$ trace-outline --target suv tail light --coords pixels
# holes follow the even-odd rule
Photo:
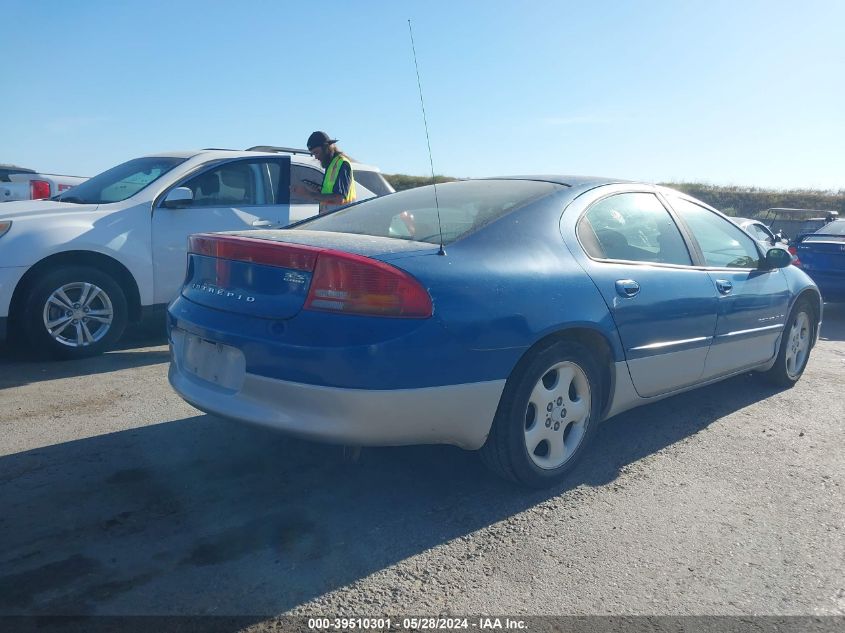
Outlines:
[[[797,255],[797,249],[794,245],[788,247],[788,252],[793,256],[792,265],[801,267],[801,262]]]
[[[311,272],[312,278],[303,309],[349,314],[409,318],[429,318],[433,312],[431,298],[423,286],[411,275],[393,266],[371,258],[336,250],[237,236],[220,236],[200,234],[189,237],[189,249],[191,253],[225,259]]]
[[[30,180],[30,198],[33,200],[45,199],[50,197],[51,193],[50,188],[50,184],[48,181],[38,180]]]

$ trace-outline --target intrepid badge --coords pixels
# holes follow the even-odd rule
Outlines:
[[[254,296],[246,295],[228,289],[206,284],[198,283],[193,283],[191,288],[199,291],[240,301],[253,302],[256,300]]]

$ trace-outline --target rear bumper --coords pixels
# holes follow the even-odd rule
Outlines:
[[[299,383],[245,373],[236,360],[216,367],[230,389],[200,378],[186,364],[186,332],[175,328],[171,332],[171,364],[169,372],[170,384],[186,401],[203,411],[236,420],[269,427],[311,440],[352,445],[382,446],[420,444],[449,444],[468,449],[479,449],[486,439],[505,384],[502,380],[411,389],[352,389]]]

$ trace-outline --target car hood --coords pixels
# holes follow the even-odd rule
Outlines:
[[[0,207],[0,220],[9,220],[33,218],[41,216],[48,216],[56,214],[64,214],[74,212],[90,212],[96,210],[99,205],[95,204],[78,204],[46,200],[37,200],[33,201],[18,201],[3,203]]]

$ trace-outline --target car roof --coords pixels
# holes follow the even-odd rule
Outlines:
[[[175,158],[190,159],[201,156],[204,160],[220,160],[230,158],[256,156],[268,156],[277,157],[281,155],[290,157],[292,162],[317,168],[321,168],[319,161],[307,155],[302,155],[298,152],[294,153],[271,151],[260,151],[207,148],[209,149],[162,152],[146,155],[145,158]],[[352,160],[352,163],[356,169],[377,172],[382,171],[377,167]]]
[[[626,183],[632,183],[633,181],[615,178],[588,176],[558,175],[541,174],[534,175],[517,175],[493,177],[483,179],[520,180],[530,180],[550,182],[573,188],[591,187],[609,184]]]

